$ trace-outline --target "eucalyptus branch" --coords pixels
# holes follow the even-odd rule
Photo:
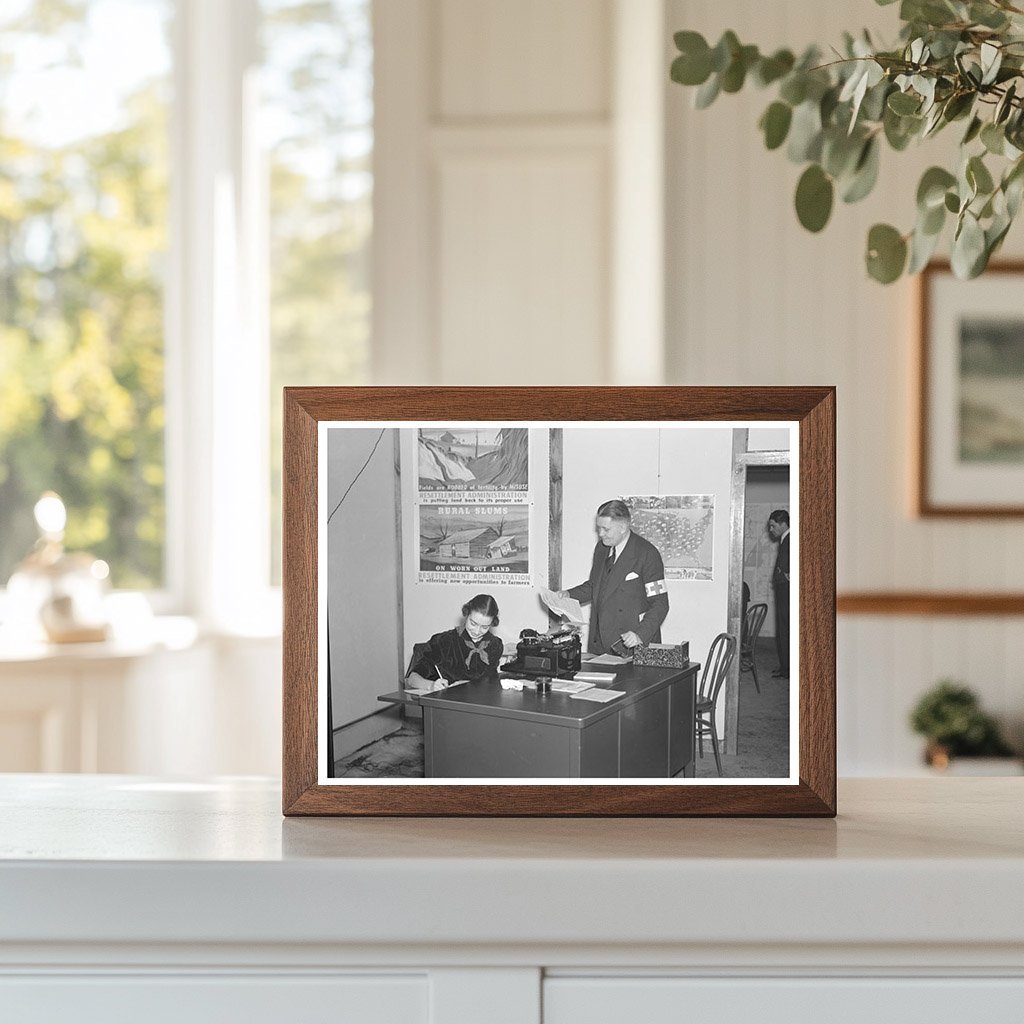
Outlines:
[[[837,192],[846,203],[858,202],[872,192],[879,174],[879,151],[883,142],[898,152],[961,119],[965,125],[957,168],[930,167],[920,179],[915,204],[915,224],[909,232],[878,223],[868,233],[866,259],[868,274],[885,284],[922,269],[934,253],[947,220],[955,221],[951,263],[959,277],[972,277],[982,273],[1024,203],[1024,47],[1021,29],[1009,16],[1024,14],[1011,0],[992,0],[990,10],[975,3],[969,12],[980,20],[966,20],[963,0],[902,0],[900,43],[889,51],[875,47],[866,33],[859,41],[846,34],[845,52],[831,48],[837,59],[820,63],[820,51],[812,47],[799,59],[787,49],[766,56],[728,30],[713,47],[698,33],[683,30],[674,36],[679,53],[672,65],[671,78],[682,85],[697,87],[696,105],[703,110],[722,94],[740,91],[750,80],[777,93],[758,122],[768,150],[784,147],[789,160],[805,166],[796,187],[795,206],[799,222],[810,231],[821,231],[830,219]]]

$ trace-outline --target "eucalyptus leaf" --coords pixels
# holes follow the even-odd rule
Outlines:
[[[885,111],[887,98],[893,91],[893,86],[891,82],[883,78],[869,88],[861,105],[860,116],[861,121],[877,122],[881,120]]]
[[[799,221],[808,231],[817,232],[824,228],[830,217],[833,203],[834,191],[832,181],[817,164],[811,164],[804,172],[798,182],[795,197],[795,206]]]
[[[1004,129],[1000,125],[989,122],[982,127],[980,134],[980,138],[987,151],[994,155],[1003,155],[1006,142]]]
[[[939,235],[944,227],[947,211],[945,203],[942,203],[925,211],[919,211],[918,216],[917,230],[927,235]]]
[[[1012,111],[1012,104],[1016,94],[1016,83],[1011,83],[1005,90],[1003,95],[999,101],[996,108],[993,119],[995,123],[1000,124],[1007,120]]]
[[[980,2],[975,2],[970,4],[968,15],[972,22],[997,31],[1006,27],[1008,20],[1005,14],[994,7],[990,3]]]
[[[954,274],[961,279],[968,279],[976,276],[975,266],[985,258],[986,246],[985,234],[979,222],[969,211],[965,211],[954,239],[951,254],[951,264]]]
[[[711,70],[719,75],[731,65],[736,53],[742,48],[737,35],[731,30],[726,30],[720,38],[711,52]]]
[[[703,39],[696,33],[678,33],[677,36],[690,36],[698,39],[703,46],[702,50],[695,46],[674,59],[671,65],[670,76],[673,81],[685,85],[699,85],[706,81],[711,73],[710,51]]]
[[[895,91],[889,95],[887,103],[889,108],[894,114],[902,116],[915,114],[919,110],[921,103],[920,99],[915,95],[899,91]]]
[[[967,179],[972,185],[976,193],[986,195],[992,192],[994,188],[994,183],[991,175],[980,156],[973,156],[968,161],[966,172]]]
[[[837,179],[853,171],[864,147],[865,137],[851,137],[836,127],[823,132],[822,141],[821,164],[827,174]]]
[[[805,72],[797,71],[787,76],[782,83],[779,94],[781,99],[795,108],[805,101],[807,94],[807,77]]]
[[[721,74],[721,87],[723,92],[730,93],[738,92],[743,87],[747,73],[758,59],[759,55],[756,47],[743,46],[734,55],[732,62]]]
[[[944,201],[944,205],[948,212],[955,214],[959,213],[961,206],[959,195],[955,192],[947,192]]]
[[[818,103],[806,101],[794,110],[788,138],[787,155],[792,162],[797,163],[819,159],[821,154],[822,144],[822,127]]]
[[[694,104],[697,109],[705,109],[711,105],[717,97],[721,90],[720,77],[717,73],[713,73],[705,83],[695,92]]]
[[[944,204],[947,190],[956,184],[957,178],[946,169],[936,166],[932,166],[925,171],[919,183],[916,198],[918,209],[924,212]]]
[[[943,105],[943,117],[947,123],[962,118],[971,112],[976,98],[973,93],[960,93],[951,95]]]
[[[842,192],[842,200],[847,203],[855,203],[866,197],[874,187],[877,181],[879,169],[879,145],[877,137],[870,137],[864,145],[858,162],[852,176],[845,186]]]
[[[792,52],[782,48],[770,56],[763,57],[753,69],[754,80],[761,86],[765,87],[786,76],[792,69],[795,64],[795,58]]]
[[[977,116],[973,117],[961,142],[961,146],[967,146],[978,136],[984,124]]]
[[[980,46],[980,58],[982,73],[981,86],[987,86],[994,83],[1002,63],[1002,50],[987,40]]]
[[[897,229],[887,224],[876,224],[869,230],[867,242],[866,265],[869,276],[883,284],[888,284],[898,279],[903,272],[907,259],[907,246],[906,241]]]
[[[764,111],[760,124],[764,133],[766,149],[771,150],[779,148],[784,142],[789,131],[793,112],[791,107],[780,101],[775,101]]]
[[[911,274],[919,273],[931,260],[939,241],[942,232],[927,233],[919,227],[914,232],[911,239],[910,251],[907,272]]]

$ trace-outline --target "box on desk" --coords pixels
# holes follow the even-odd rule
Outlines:
[[[637,646],[633,650],[633,661],[635,666],[661,667],[672,667],[681,668],[689,666],[688,647],[688,641],[678,644],[667,644],[651,643]]]

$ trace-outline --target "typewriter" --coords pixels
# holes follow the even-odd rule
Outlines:
[[[570,678],[580,669],[582,648],[578,628],[567,627],[557,631],[541,634],[532,629],[521,630],[515,659],[502,666],[499,674],[515,678],[535,679],[544,677],[553,678]]]

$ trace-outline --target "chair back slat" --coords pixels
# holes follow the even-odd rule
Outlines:
[[[703,670],[698,697],[709,700],[712,704],[716,703],[719,692],[727,677],[729,669],[736,653],[736,637],[727,633],[720,633],[712,642]]]
[[[744,619],[742,633],[742,648],[745,653],[752,651],[767,615],[768,607],[766,603],[758,603],[749,606]]]

